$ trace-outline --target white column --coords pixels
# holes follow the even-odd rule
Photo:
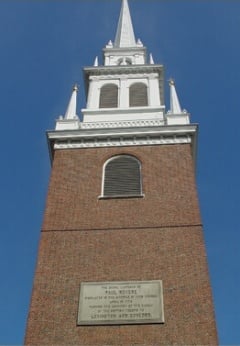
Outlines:
[[[119,108],[128,108],[129,106],[129,85],[128,87],[129,82],[127,78],[122,78],[124,79],[120,79],[119,96]]]
[[[99,81],[97,80],[92,79],[89,84],[88,97],[87,108],[90,109],[95,109],[99,108],[99,100],[100,94]]]
[[[159,106],[161,105],[160,96],[159,83],[158,78],[154,76],[150,76],[149,79],[149,106]]]

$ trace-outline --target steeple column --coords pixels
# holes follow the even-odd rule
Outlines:
[[[150,76],[149,77],[149,106],[159,106],[161,105],[160,96],[159,83],[158,76],[152,75]]]
[[[99,82],[98,80],[94,80],[90,78],[89,89],[88,93],[88,97],[87,108],[92,109],[97,109],[99,106],[100,88]]]
[[[106,66],[110,65],[110,56],[105,56],[105,62],[104,64],[105,66],[108,65]]]
[[[120,80],[119,97],[119,107],[121,108],[125,108],[129,107],[129,80],[127,78],[123,78],[121,79]]]

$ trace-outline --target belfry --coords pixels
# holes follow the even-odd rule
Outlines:
[[[138,346],[179,345],[217,345],[217,334],[195,178],[195,159],[198,125],[190,123],[190,114],[181,108],[174,81],[170,79],[170,110],[166,111],[164,96],[164,70],[162,64],[156,64],[140,40],[136,40],[127,0],[122,0],[122,5],[115,40],[109,41],[103,50],[103,64],[96,58],[93,66],[84,68],[85,85],[87,98],[86,106],[82,111],[82,119],[77,114],[77,97],[78,87],[74,86],[65,115],[57,118],[55,130],[47,132],[52,168],[42,229],[37,263],[25,340],[25,345]]]

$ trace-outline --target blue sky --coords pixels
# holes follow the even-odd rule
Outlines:
[[[2,279],[0,287],[0,344],[22,344],[31,293],[37,251],[50,170],[50,166],[45,131],[54,128],[56,118],[65,112],[72,86],[76,81],[80,86],[78,105],[78,115],[85,104],[81,67],[92,65],[96,54],[101,58],[101,49],[110,39],[114,39],[121,0],[0,0],[0,63],[1,167],[0,271]],[[198,151],[197,178],[201,208],[219,336],[221,345],[240,344],[240,300],[239,296],[240,278],[239,182],[240,170],[239,154],[240,100],[240,40],[240,0],[129,0],[136,36],[140,38],[153,55],[155,62],[165,64],[165,78],[174,77],[181,105],[192,114],[191,120],[200,124]],[[169,108],[168,89],[166,84],[166,104]]]

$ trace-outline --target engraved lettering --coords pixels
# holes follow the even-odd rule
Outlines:
[[[154,281],[123,282],[93,283],[82,283],[80,293],[78,320],[78,325],[86,325],[90,324],[94,325],[101,324],[109,324],[154,323],[163,323],[162,284],[160,280],[156,280]]]

